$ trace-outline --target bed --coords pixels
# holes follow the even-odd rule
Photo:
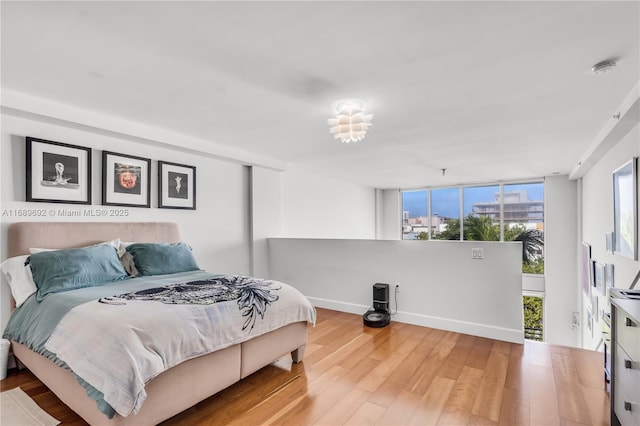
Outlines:
[[[51,354],[34,352],[30,338],[10,336],[14,355],[67,405],[91,425],[153,425],[171,417],[244,378],[261,368],[290,353],[294,363],[302,362],[307,335],[307,324],[315,322],[315,310],[304,297],[287,284],[244,277],[233,277],[201,271],[188,271],[157,276],[158,280],[152,282],[151,277],[127,278],[117,282],[45,295],[39,304],[34,301],[35,293],[11,317],[21,315],[26,318],[29,309],[47,309],[57,300],[76,300],[66,313],[60,314],[47,341],[48,349],[66,360],[51,359]],[[179,227],[176,223],[44,222],[24,222],[10,225],[8,231],[8,258],[27,255],[32,248],[49,249],[66,249],[78,247],[94,247],[116,239],[129,242],[158,244],[134,244],[130,247],[174,246],[181,242]],[[184,331],[165,333],[168,341],[180,334],[179,344],[155,341],[150,357],[135,358],[136,365],[128,366],[119,360],[130,351],[118,338],[117,348],[113,342],[105,343],[100,350],[113,356],[105,357],[106,374],[99,367],[91,370],[77,362],[83,357],[101,365],[97,355],[86,356],[85,347],[73,348],[69,342],[92,334],[83,327],[93,322],[109,335],[119,322],[106,316],[115,310],[117,319],[131,316],[142,322],[133,327],[136,342],[140,334],[158,336],[163,333],[155,330],[151,334],[144,327],[150,322],[146,311],[169,309],[166,314],[153,313],[153,323],[165,321],[181,323],[183,316],[193,315],[210,319],[206,327],[218,330],[223,336],[220,342],[212,343],[213,339],[201,336],[203,327],[185,327],[193,336]],[[195,302],[184,302],[182,292],[197,285],[199,294],[203,288],[215,288],[214,301],[202,307]],[[212,306],[243,320],[242,327],[233,327],[235,336],[227,336],[226,320],[213,316]],[[127,382],[121,389],[116,388],[127,374],[137,376],[139,369],[143,370],[141,386]],[[194,344],[180,351],[188,351],[188,355],[164,354],[186,342]],[[137,401],[119,403],[120,395],[129,392]],[[31,255],[34,281],[39,267],[34,262],[39,256]],[[101,332],[99,340],[89,346],[98,346],[107,339]],[[163,299],[146,300],[150,294],[161,294]],[[118,360],[119,365],[111,366],[109,358]],[[109,418],[105,405],[112,410],[113,417]],[[277,313],[280,305],[285,306],[285,313]],[[122,377],[110,373],[122,370]],[[219,293],[221,285],[228,293]]]

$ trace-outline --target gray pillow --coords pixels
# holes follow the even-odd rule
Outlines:
[[[67,291],[87,287],[95,286],[128,278],[127,274],[119,260],[116,249],[109,245],[98,245],[89,247],[41,252],[30,255],[26,262],[31,265],[32,276],[37,288],[36,300],[41,301],[49,294]]]
[[[186,243],[177,243],[173,244],[165,243],[135,243],[128,246],[126,249],[133,257],[138,276],[158,275],[200,270],[190,248]]]

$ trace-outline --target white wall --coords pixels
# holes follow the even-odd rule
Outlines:
[[[606,252],[606,246],[605,233],[613,231],[613,199],[612,172],[631,158],[640,156],[640,126],[636,124],[632,130],[600,159],[582,178],[582,209],[582,240],[591,245],[592,257],[601,263],[614,265],[614,287],[628,288],[640,267],[640,262],[618,255]],[[581,296],[583,304],[583,325],[582,330],[583,348],[594,348],[597,344],[600,337],[597,333],[592,334],[584,325],[585,312],[588,301],[586,297]]]
[[[252,276],[261,277],[269,277],[268,253],[267,238],[280,236],[282,230],[281,213],[282,196],[281,191],[281,172],[253,166],[251,170],[251,211],[253,251],[252,256],[253,265]]]
[[[273,278],[292,284],[306,295],[317,306],[363,314],[372,303],[372,285],[378,282],[391,284],[391,297],[393,301],[393,284],[400,283],[398,315],[393,320],[514,342],[523,342],[523,332],[521,278],[521,243],[421,241],[291,239],[269,239],[270,269]],[[484,260],[471,260],[471,249],[476,247],[484,249]],[[392,301],[392,310],[396,307]]]
[[[575,288],[577,269],[577,185],[566,176],[556,176],[545,179],[545,277],[524,276],[520,285],[521,290],[534,290],[545,296],[545,336],[547,341],[568,346],[578,346],[578,333],[571,325],[572,313],[579,310]],[[400,239],[401,197],[399,190],[390,189],[383,191],[383,213],[381,239]]]
[[[296,238],[351,238],[374,239],[376,231],[375,209],[375,189],[360,185],[338,180],[316,172],[307,170],[296,164],[290,164],[286,171],[282,173],[282,236]]]
[[[400,190],[396,189],[388,189],[383,191],[382,192],[382,201],[383,205],[382,210],[383,217],[381,221],[382,225],[382,230],[378,237],[379,239],[396,240],[400,240],[402,237],[401,229],[402,217],[402,198]]]
[[[546,297],[544,310],[545,338],[548,343],[578,347],[579,343],[579,329],[572,327],[572,312],[579,312],[579,306],[576,288],[578,269],[578,225],[576,219],[578,215],[577,204],[577,185],[575,181],[570,181],[567,176],[554,176],[545,179],[545,221],[544,225],[545,243],[545,272],[544,276]]]
[[[59,221],[75,220],[97,221],[172,221],[180,223],[183,239],[191,245],[200,267],[213,272],[247,274],[251,273],[249,219],[249,169],[242,165],[215,159],[208,155],[201,155],[140,140],[93,130],[86,127],[33,117],[15,116],[3,113],[0,138],[1,190],[1,228],[2,242],[0,253],[2,259],[6,258],[6,235],[8,224],[19,221],[34,220]],[[70,204],[30,203],[25,202],[25,135],[92,148],[92,190],[93,208],[101,204],[101,158],[103,149],[152,159],[151,209],[124,207],[129,216],[95,218],[61,217],[55,214],[40,218],[19,217],[13,211],[24,209],[44,208],[63,209],[75,211],[90,207]],[[157,209],[156,160],[163,160],[197,166],[197,210]],[[1,311],[2,329],[8,319],[9,294],[7,284],[2,284]]]

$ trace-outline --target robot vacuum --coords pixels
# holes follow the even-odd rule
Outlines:
[[[364,325],[370,327],[375,328],[379,328],[387,326],[390,322],[390,313],[381,311],[370,310],[363,315],[363,321]]]
[[[389,284],[377,283],[373,285],[373,309],[366,312],[363,316],[363,322],[365,326],[376,328],[386,327],[390,323],[389,296]]]

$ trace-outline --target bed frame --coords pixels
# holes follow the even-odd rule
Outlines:
[[[91,400],[70,371],[57,366],[51,361],[16,342],[12,341],[13,352],[20,362],[25,366],[68,406],[91,425],[154,425],[177,414],[246,377],[290,352],[294,363],[302,362],[307,336],[307,322],[297,322],[239,344],[183,362],[158,376],[146,386],[147,398],[138,414],[126,417],[116,416],[110,420],[97,409],[95,401]],[[29,254],[29,247],[48,248],[65,248],[80,247],[118,238],[124,241],[149,242],[180,242],[179,224],[166,222],[23,222],[10,225],[8,231],[8,257]]]

